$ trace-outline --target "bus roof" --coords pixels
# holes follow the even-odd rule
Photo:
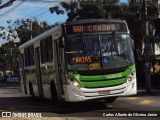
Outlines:
[[[84,20],[79,20],[71,21],[67,22],[66,25],[70,25],[74,24],[74,25],[78,24],[82,24],[95,23],[109,22],[116,22],[114,23],[119,22],[125,22],[125,20],[119,19],[82,19]]]

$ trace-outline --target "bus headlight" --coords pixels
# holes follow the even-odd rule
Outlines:
[[[131,72],[127,80],[127,83],[131,82],[132,80],[136,78],[136,70],[135,70]]]
[[[75,87],[80,87],[80,85],[76,79],[72,77],[68,76],[67,75],[67,80],[69,84]]]

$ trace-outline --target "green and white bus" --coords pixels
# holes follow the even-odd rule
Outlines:
[[[47,98],[51,98],[54,100],[59,100],[73,102],[92,100],[103,99],[109,102],[114,102],[115,99],[120,96],[125,96],[137,94],[136,74],[134,57],[133,52],[133,42],[130,35],[126,22],[124,20],[114,19],[86,19],[82,20],[71,21],[64,24],[56,26],[25,43],[19,47],[19,59],[20,65],[21,85],[25,93],[33,96],[37,96]]]

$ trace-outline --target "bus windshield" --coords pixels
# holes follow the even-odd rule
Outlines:
[[[65,43],[66,50],[67,68],[70,70],[80,70],[78,71],[84,70],[88,71],[89,70],[102,70],[115,69],[128,66],[132,64],[134,64],[134,58],[132,49],[131,44],[131,40],[129,35],[127,34],[114,34],[116,35],[110,34],[102,34],[100,35],[86,35],[73,37],[68,37]]]

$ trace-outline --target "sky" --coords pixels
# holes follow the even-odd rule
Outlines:
[[[11,6],[1,9],[0,10],[0,26],[4,26],[4,27],[8,25],[6,21],[9,20],[11,20],[13,22],[17,19],[28,19],[26,18],[32,19],[36,19],[40,22],[43,21],[47,21],[48,24],[54,24],[58,22],[62,23],[66,21],[67,17],[67,15],[66,14],[62,15],[56,15],[56,13],[51,14],[49,10],[49,8],[55,6],[55,5],[59,5],[59,2],[56,2],[61,0],[35,0],[32,2],[30,2],[34,0],[26,0],[23,2],[22,2],[23,0],[16,0]],[[0,44],[7,42],[7,41],[0,38]],[[120,2],[126,2],[129,0],[120,0]],[[3,4],[9,0],[3,0],[2,4]],[[14,24],[12,22],[10,25],[14,26]]]

